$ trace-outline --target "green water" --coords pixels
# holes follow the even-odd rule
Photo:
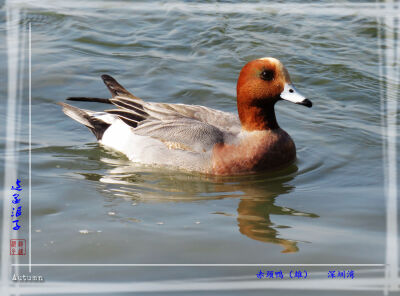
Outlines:
[[[356,8],[323,9],[323,5],[298,11],[295,6],[253,4],[244,7],[229,3],[177,3],[173,5],[145,2],[140,3],[96,1],[80,2],[36,1],[22,9],[24,15],[21,24],[32,23],[32,263],[235,263],[239,264],[252,263],[385,263],[385,209],[380,108],[380,85],[377,18],[357,12]],[[281,101],[276,108],[278,122],[296,142],[298,160],[294,165],[279,172],[220,178],[132,165],[124,156],[101,147],[86,128],[65,116],[56,104],[69,96],[87,96],[108,97],[108,93],[100,78],[105,73],[112,75],[131,92],[145,100],[172,103],[198,104],[236,113],[236,80],[241,67],[250,60],[266,56],[277,57],[286,66],[297,89],[314,103],[311,109]],[[255,280],[258,267],[215,268],[115,267],[33,267],[34,271],[45,276],[46,281],[98,282],[188,280],[221,276],[234,277],[236,281]],[[28,155],[27,104],[24,98],[19,144],[18,176],[27,184]],[[1,73],[7,73],[6,42],[0,42]],[[81,108],[101,110],[110,106],[81,102],[75,102]],[[1,41],[6,39],[5,23],[6,16],[3,8],[1,15]],[[1,75],[1,95],[5,103],[7,76]],[[27,237],[28,220],[25,214],[21,236]],[[6,157],[3,131],[0,140],[2,158]],[[265,291],[250,291],[245,295],[265,295]],[[1,103],[0,112],[6,114],[8,105]],[[227,295],[244,295],[233,288]],[[327,269],[320,269],[324,279]],[[202,295],[197,290],[187,294]],[[20,262],[28,263],[26,256]]]

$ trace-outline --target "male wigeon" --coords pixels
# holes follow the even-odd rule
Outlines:
[[[222,175],[240,174],[278,168],[293,163],[296,157],[296,149],[293,140],[277,123],[274,108],[275,103],[281,99],[309,107],[313,106],[311,101],[303,97],[292,84],[287,70],[279,60],[269,57],[251,61],[242,68],[237,83],[237,101],[238,115],[197,105],[173,104],[146,102],[130,93],[114,79],[106,74],[102,78],[112,95],[111,99],[79,97],[70,98],[68,100],[101,102],[115,105],[119,109],[112,109],[101,112],[80,109],[61,102],[65,114],[88,127],[94,134],[100,143],[123,153],[132,161],[149,165],[166,166],[209,174]]]

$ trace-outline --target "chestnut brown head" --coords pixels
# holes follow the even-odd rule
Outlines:
[[[311,107],[312,103],[297,91],[291,82],[290,77],[288,72],[281,62],[274,58],[268,57],[251,61],[244,66],[240,73],[237,84],[237,100],[239,116],[245,129],[251,130],[256,129],[261,129],[262,124],[254,124],[261,120],[263,116],[272,116],[270,110],[273,113],[274,104],[279,100],[286,100],[298,104]],[[253,125],[248,122],[253,120]]]

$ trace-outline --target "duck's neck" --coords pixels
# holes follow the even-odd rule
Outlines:
[[[242,128],[247,131],[251,131],[272,130],[280,128],[277,122],[275,114],[274,107],[276,100],[263,100],[243,101],[238,99],[237,105],[239,117],[242,125]]]

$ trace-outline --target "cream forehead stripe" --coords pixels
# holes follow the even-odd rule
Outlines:
[[[257,59],[260,60],[268,60],[274,63],[280,64],[281,63],[278,59],[271,57],[264,57],[262,58]]]

